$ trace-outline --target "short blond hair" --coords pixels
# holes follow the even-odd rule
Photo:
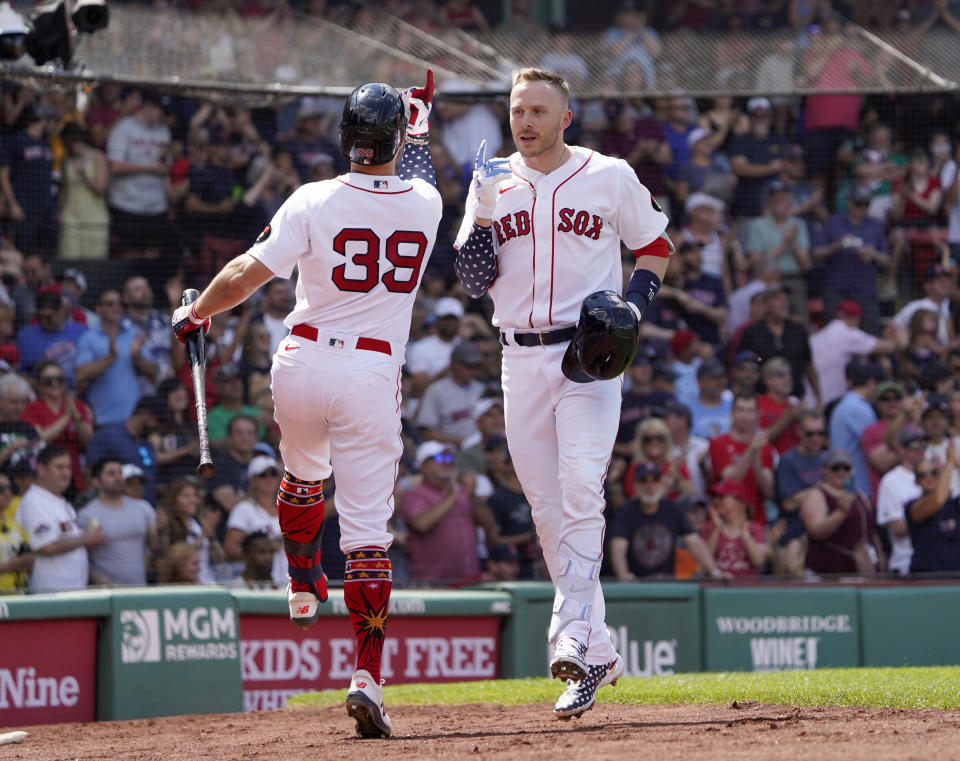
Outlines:
[[[566,103],[570,98],[570,91],[568,83],[561,75],[541,69],[533,67],[527,67],[518,71],[514,77],[512,89],[521,83],[543,81],[560,90]]]

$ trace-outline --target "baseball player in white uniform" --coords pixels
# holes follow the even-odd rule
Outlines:
[[[297,266],[296,305],[284,322],[290,331],[272,360],[272,388],[285,471],[278,493],[278,514],[289,566],[288,600],[292,622],[304,629],[316,622],[319,603],[327,598],[326,579],[319,562],[323,511],[323,482],[335,469],[342,549],[346,556],[344,598],[356,636],[357,666],[345,704],[362,737],[390,736],[393,727],[382,703],[380,661],[392,581],[387,523],[393,512],[393,492],[401,453],[400,375],[415,296],[435,240],[443,203],[436,188],[428,141],[428,119],[434,87],[431,71],[425,87],[398,91],[380,82],[357,87],[345,103],[340,125],[340,150],[350,162],[350,172],[333,179],[304,185],[289,197],[249,251],[229,262],[191,306],[179,308],[172,317],[173,330],[180,339],[208,324],[210,317],[239,304],[273,276],[289,277]]]
[[[638,319],[659,288],[673,246],[664,234],[668,219],[626,162],[563,143],[563,130],[570,124],[569,89],[561,76],[536,69],[524,69],[516,76],[510,97],[510,125],[517,151],[507,159],[487,159],[481,143],[464,221],[457,240],[456,272],[467,293],[476,298],[489,291],[494,303],[493,324],[500,329],[503,352],[502,378],[508,444],[522,487],[531,505],[545,560],[556,590],[549,635],[553,648],[551,675],[569,683],[553,709],[559,718],[578,716],[594,705],[597,688],[614,683],[625,669],[605,626],[605,604],[599,581],[604,531],[604,479],[618,428],[622,383],[620,378],[583,383],[569,379],[561,370],[562,358],[573,334],[586,296],[601,290],[623,291],[621,241],[636,254],[636,266],[625,297]]]
[[[88,549],[97,546],[105,540],[103,530],[98,526],[90,526],[86,531],[78,524],[76,511],[62,496],[72,481],[72,467],[70,453],[58,446],[47,446],[37,456],[37,481],[28,488],[21,499],[15,519],[27,533],[29,544],[36,554],[28,585],[30,592],[50,592],[87,587],[89,579],[89,564]]]

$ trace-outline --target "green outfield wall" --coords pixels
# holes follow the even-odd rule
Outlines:
[[[280,708],[293,693],[346,686],[355,661],[353,634],[340,590],[333,590],[317,624],[305,633],[290,625],[284,593],[239,591],[214,586],[168,586],[0,598],[0,726]],[[960,665],[960,583],[732,585],[667,582],[605,584],[606,618],[614,644],[624,658],[629,676],[646,676],[698,671],[759,671],[857,666]],[[546,676],[550,652],[545,639],[554,597],[549,583],[520,582],[456,590],[398,590],[393,593],[382,667],[389,684]]]
[[[605,584],[606,619],[614,646],[624,656],[627,676],[661,675],[702,669],[700,587],[693,583],[674,583],[652,584],[629,583],[625,584]],[[516,582],[488,587],[513,596],[513,614],[504,620],[502,660],[503,674],[515,677],[545,676],[552,651],[546,641],[553,602],[553,591],[551,585],[541,582]]]

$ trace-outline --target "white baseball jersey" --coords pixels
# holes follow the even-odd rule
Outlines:
[[[350,334],[404,344],[408,338],[413,304],[423,271],[433,248],[442,208],[441,198],[435,187],[418,177],[408,181],[398,177],[349,173],[333,179],[302,185],[282,206],[248,253],[280,277],[290,277],[295,266],[299,265],[295,307],[284,321],[288,328],[304,323]]]
[[[66,500],[34,483],[30,486],[21,499],[15,520],[21,525],[27,534],[31,548],[37,551],[65,537],[80,537],[83,532],[78,524],[75,510]],[[61,554],[52,556],[36,554],[28,585],[31,592],[54,591],[87,587],[89,575],[89,563],[87,549],[82,546]]]
[[[517,152],[510,156],[511,177],[501,180],[492,222],[498,274],[488,289],[495,305],[493,322],[496,326],[521,330],[538,329],[577,324],[583,299],[592,292],[608,289],[623,293],[620,240],[633,251],[649,245],[665,231],[668,219],[625,160],[609,157],[585,148],[572,146],[573,156],[553,172],[542,174],[526,166]],[[475,192],[471,184],[464,220],[456,241],[457,248],[468,238],[474,219]]]

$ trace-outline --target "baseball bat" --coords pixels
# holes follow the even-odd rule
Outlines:
[[[202,478],[207,479],[215,473],[215,467],[212,461],[207,424],[207,408],[205,390],[205,356],[204,331],[200,329],[189,334],[186,342],[194,391],[200,450],[200,461],[197,468],[197,474]],[[187,289],[183,291],[181,302],[183,306],[191,304],[200,296],[196,289]]]

